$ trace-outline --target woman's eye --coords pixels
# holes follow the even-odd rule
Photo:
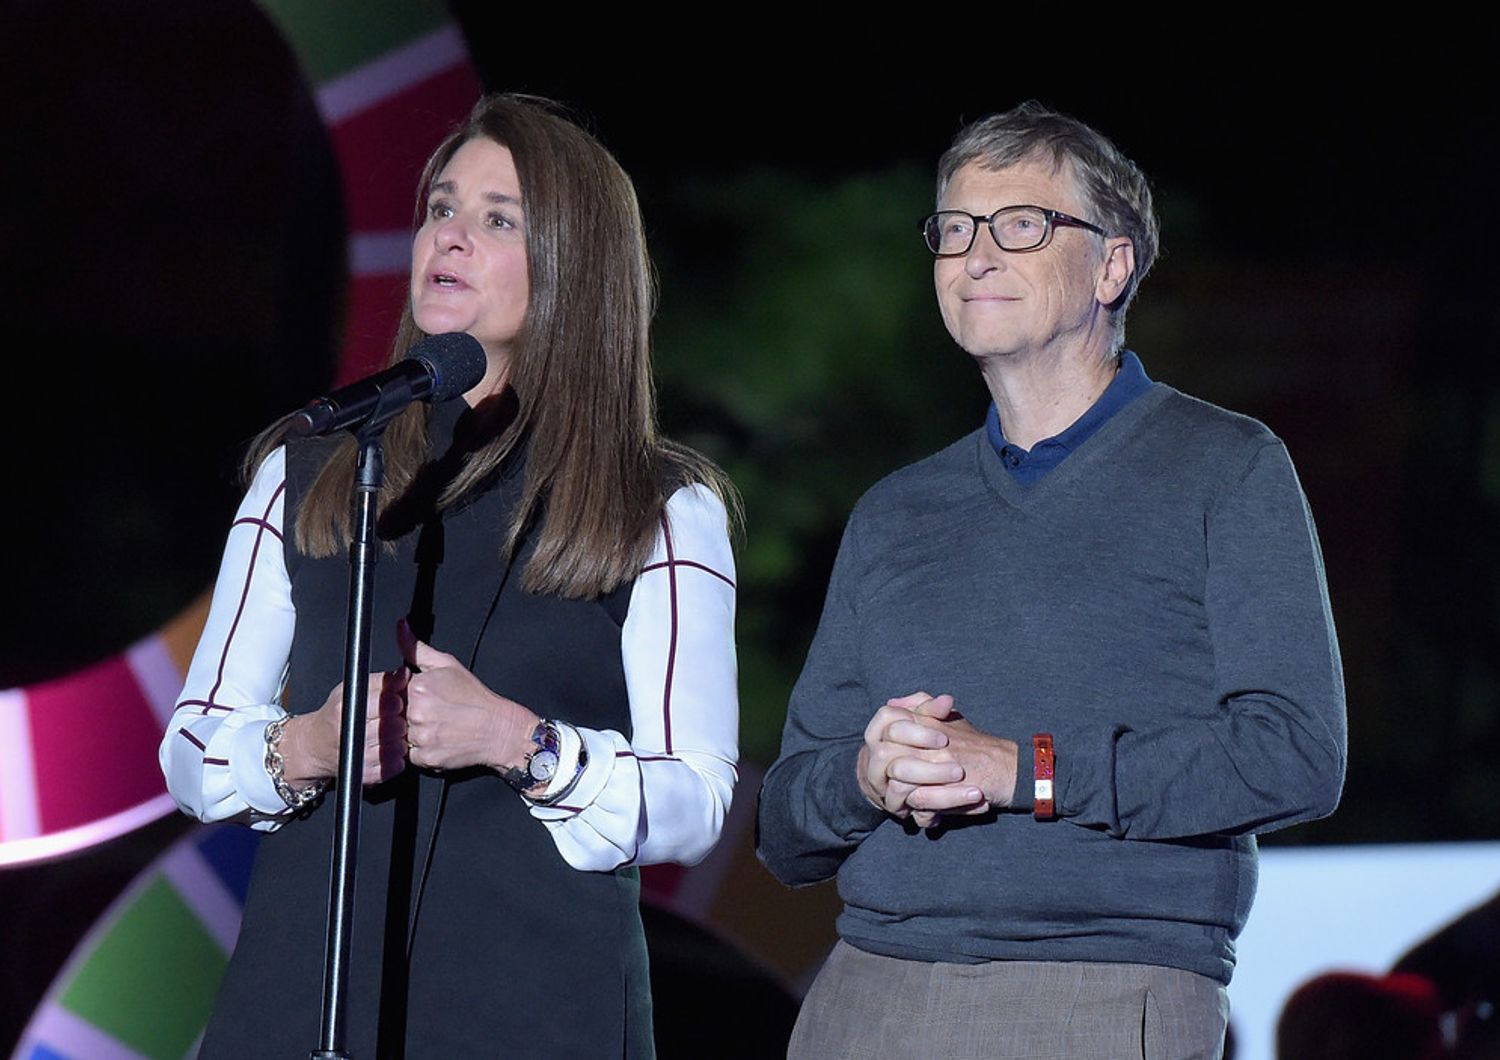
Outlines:
[[[498,229],[512,228],[515,227],[512,221],[504,215],[499,213],[492,213],[487,216],[487,223],[492,227]]]
[[[429,205],[429,218],[435,220],[445,220],[451,217],[453,214],[452,208],[445,202],[438,201]]]

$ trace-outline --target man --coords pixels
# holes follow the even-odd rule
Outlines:
[[[985,427],[877,484],[856,506],[842,540],[818,633],[791,699],[781,752],[761,790],[759,856],[781,880],[797,885],[838,875],[841,939],[806,999],[791,1046],[791,1057],[1218,1057],[1224,1035],[1227,984],[1256,881],[1255,833],[1329,814],[1342,790],[1346,737],[1341,670],[1315,530],[1283,444],[1262,425],[1152,382],[1122,340],[1125,309],[1157,253],[1157,226],[1145,177],[1105,137],[1033,102],[964,129],[939,164],[938,211],[923,223],[943,321],[976,363],[993,399]]]

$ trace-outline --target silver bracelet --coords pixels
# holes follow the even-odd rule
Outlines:
[[[285,715],[268,725],[265,731],[266,752],[265,757],[265,767],[277,793],[291,810],[302,810],[322,795],[327,786],[327,780],[317,780],[305,788],[295,790],[286,780],[284,774],[285,763],[279,749],[286,725],[292,715]]]

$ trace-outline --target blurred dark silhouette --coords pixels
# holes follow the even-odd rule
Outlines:
[[[1452,1055],[1444,1043],[1441,1021],[1444,1006],[1436,985],[1421,976],[1405,973],[1377,976],[1354,972],[1336,972],[1319,975],[1302,986],[1288,999],[1278,1022],[1276,1037],[1276,1060],[1441,1060]]]
[[[1484,903],[1467,912],[1415,946],[1396,962],[1394,972],[1420,975],[1435,985],[1452,1027],[1455,1057],[1473,1060],[1500,1058],[1500,983],[1500,892]]]

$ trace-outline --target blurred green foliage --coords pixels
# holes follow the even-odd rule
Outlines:
[[[775,756],[787,698],[815,627],[844,520],[859,495],[880,477],[941,447],[978,424],[987,400],[974,368],[942,328],[932,293],[931,262],[918,237],[917,221],[930,207],[931,179],[912,166],[829,181],[762,169],[728,180],[682,182],[674,186],[666,231],[650,216],[663,297],[655,332],[658,383],[668,432],[719,460],[743,492],[747,530],[737,550],[743,754],[764,764]]]

